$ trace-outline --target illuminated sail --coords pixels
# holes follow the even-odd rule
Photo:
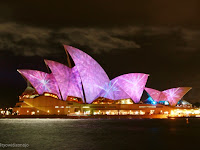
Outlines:
[[[102,89],[100,93],[97,97],[97,98],[100,97],[108,98],[109,99],[114,100],[127,99],[131,97],[119,86],[117,81],[119,80],[111,80],[111,81],[105,84],[104,87],[99,87]]]
[[[79,73],[82,81],[86,99],[87,103],[92,103],[92,102],[101,91],[102,89],[98,87],[103,87],[105,84],[109,82],[109,79],[107,75],[103,69],[92,57],[85,53],[80,50],[70,46],[65,45],[66,52],[68,52],[72,58]]]
[[[158,102],[161,101],[168,101],[171,106],[176,106],[176,105],[181,98],[192,88],[190,87],[176,87],[178,88],[173,88],[162,91],[163,92],[153,89],[149,88],[145,88],[145,89],[147,92],[153,99],[154,100]]]
[[[139,103],[140,100],[144,89],[149,75],[148,74],[138,73],[128,73],[130,74],[125,74],[117,77],[112,80],[115,81],[117,80],[117,84],[121,87],[121,89],[127,93],[135,103]]]
[[[53,74],[50,74],[43,72],[35,70],[18,70],[18,72],[24,76],[28,81],[29,79],[29,81],[39,94],[44,94],[42,93],[47,92],[55,94],[60,98],[61,98],[59,90],[55,77],[54,78]]]
[[[191,88],[192,87],[177,87],[179,88],[174,88],[166,90],[162,92],[166,97],[165,100],[169,102],[171,106],[175,106],[178,102]]]
[[[161,91],[156,90],[151,88],[145,88],[146,91],[154,101],[159,102],[160,94],[161,96]]]
[[[65,65],[62,64],[54,61],[49,60],[45,60],[45,62],[49,67],[54,75],[60,89],[62,96],[63,100],[66,100],[67,98],[67,96],[71,96],[78,97],[83,99],[83,97],[81,81],[80,77],[79,72],[78,72],[76,67],[70,68]]]

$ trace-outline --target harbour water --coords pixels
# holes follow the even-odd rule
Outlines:
[[[111,150],[118,150],[130,149],[134,150],[149,149],[177,149],[175,150],[184,149],[200,149],[200,119],[191,118],[187,120],[183,118],[184,119],[0,119],[0,144],[28,144],[28,147],[12,148],[10,147],[6,149],[23,149],[60,150],[64,149],[71,150],[102,150],[106,149]]]

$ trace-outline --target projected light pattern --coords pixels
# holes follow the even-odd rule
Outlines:
[[[161,93],[162,92],[151,88],[145,88],[146,91],[149,95],[154,101],[159,102],[159,98]]]
[[[155,102],[153,98],[152,100],[152,97],[148,94],[146,95],[150,96],[146,99],[146,103],[149,104],[153,104],[153,105],[157,104],[156,100]]]
[[[141,97],[146,84],[148,78],[148,74],[138,73],[131,73],[123,75],[117,77],[113,79],[113,81],[118,80],[117,84],[128,94],[135,103],[138,103],[139,102]]]
[[[44,94],[42,93],[47,92],[55,94],[60,98],[61,98],[59,91],[58,86],[54,77],[53,74],[49,74],[44,72],[33,70],[18,70],[18,72],[22,74],[33,86],[39,94]]]
[[[127,99],[131,97],[126,93],[126,92],[121,89],[119,85],[117,85],[118,80],[111,80],[110,82],[106,83],[104,87],[98,87],[102,89],[100,93],[96,98],[101,97],[102,97],[114,100]]]
[[[164,101],[168,98],[167,97],[163,92],[164,91],[162,91],[159,97],[159,101]]]
[[[82,90],[83,92],[82,86],[81,79],[78,71],[76,66],[74,66],[71,70],[70,76],[69,85],[68,89],[66,89],[68,92],[67,91],[68,95],[68,96],[72,96],[82,98],[83,101],[84,99],[83,94]]]
[[[174,88],[166,90],[161,92],[162,91],[159,91],[149,88],[145,88],[145,89],[147,92],[153,99],[154,100],[158,102],[161,101],[168,101],[171,106],[175,106],[178,102],[191,88],[192,87],[177,87],[179,88]],[[160,94],[158,94],[160,96],[157,96],[157,93],[158,93],[160,92]]]
[[[76,67],[70,68],[60,63],[53,61],[49,60],[45,60],[45,62],[49,67],[54,75],[60,89],[62,96],[63,100],[66,100],[67,98],[67,96],[71,96],[78,97],[83,99],[82,88],[81,81],[80,77],[79,72],[78,72]]]
[[[51,69],[52,73],[54,76],[60,89],[62,96],[63,100],[66,100],[68,95],[69,82],[70,80],[71,68],[68,67],[60,63],[53,61],[49,60],[45,60],[45,62],[49,67]]]
[[[166,99],[163,99],[169,102],[171,106],[175,106],[178,102],[191,88],[189,87],[177,87],[179,88],[174,88],[163,91],[163,93],[166,97]]]
[[[103,69],[92,57],[78,49],[66,45],[64,46],[67,52],[69,52],[69,53],[73,60],[77,68],[81,78],[83,85],[85,93],[85,98],[86,96],[87,103],[92,103],[92,102],[95,98],[101,91],[102,89],[98,87],[103,87],[105,84],[109,82],[109,79],[107,75]]]

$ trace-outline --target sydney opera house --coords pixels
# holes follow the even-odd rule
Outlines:
[[[45,60],[46,65],[51,69],[51,73],[48,73],[35,70],[17,70],[25,79],[30,84],[19,97],[19,101],[16,105],[13,110],[15,114],[20,115],[80,115],[78,116],[85,115],[138,115],[161,115],[166,116],[175,113],[181,114],[190,113],[200,113],[196,110],[192,109],[190,104],[186,101],[182,100],[182,98],[192,87],[181,87],[173,88],[163,91],[159,91],[145,86],[149,76],[148,74],[140,73],[131,73],[122,75],[110,80],[108,76],[101,66],[89,55],[78,49],[70,46],[64,45],[68,59],[68,66],[51,60]],[[148,94],[149,98],[145,101],[141,101],[141,97],[144,91]],[[73,60],[75,66],[72,66],[69,57]]]

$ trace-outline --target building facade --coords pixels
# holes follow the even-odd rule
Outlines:
[[[71,62],[68,61],[69,67],[60,63],[50,60],[45,60],[46,65],[51,69],[51,73],[47,73],[35,70],[25,70],[19,69],[18,72],[25,78],[27,82],[30,82],[31,86],[28,86],[24,93],[19,97],[19,101],[13,110],[15,114],[22,115],[151,115],[155,114],[160,115],[168,115],[176,108],[178,101],[192,88],[188,87],[181,87],[169,89],[164,91],[160,91],[145,87],[149,75],[142,73],[131,73],[122,75],[110,80],[108,76],[103,69],[92,57],[80,50],[70,46],[64,45],[67,54],[69,54],[74,62],[75,66],[71,66]],[[152,100],[152,102],[148,103],[140,102],[144,89]],[[164,104],[168,101],[168,105]]]

